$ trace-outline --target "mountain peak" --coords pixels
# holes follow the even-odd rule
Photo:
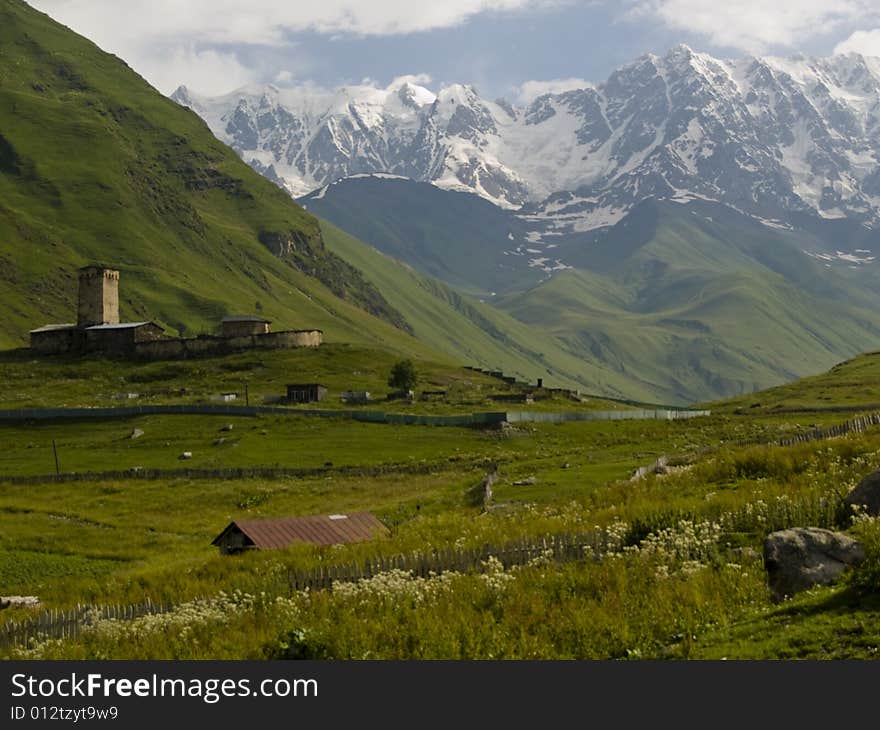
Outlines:
[[[679,43],[669,49],[666,55],[666,59],[685,58],[691,58],[695,53],[691,47],[684,43]]]
[[[183,103],[190,98],[189,89],[184,85],[179,85],[175,90],[170,96],[171,99],[180,102],[178,103]]]
[[[184,85],[180,85],[169,97],[182,106],[189,108],[203,116],[204,107],[192,92]]]
[[[502,207],[546,206],[546,216],[561,227],[583,231],[613,225],[649,196],[681,202],[700,199],[725,203],[765,221],[782,219],[787,212],[810,213],[821,218],[851,217],[870,226],[880,223],[880,64],[860,57],[718,59],[679,43],[660,57],[650,52],[613,72],[607,81],[582,92],[555,93],[553,82],[534,85],[545,90],[524,110],[482,99],[471,84],[448,84],[435,95],[420,84],[424,76],[400,76],[385,88],[364,84],[333,91],[304,86],[283,91],[272,110],[259,105],[260,95],[197,99],[186,89],[175,91],[174,99],[191,106],[197,100],[210,127],[258,169],[273,167],[285,188],[300,196],[353,173],[390,172],[445,188],[472,192]],[[573,195],[565,205],[554,193]]]
[[[428,89],[409,80],[404,80],[397,88],[397,94],[399,99],[405,104],[419,108],[425,106],[432,104],[437,98],[435,94]]]

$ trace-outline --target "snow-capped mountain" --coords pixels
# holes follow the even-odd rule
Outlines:
[[[787,227],[790,216],[802,213],[827,219],[847,218],[875,227],[880,221],[880,59],[859,56],[717,59],[680,45],[662,57],[648,54],[614,72],[603,85],[542,96],[522,107],[485,100],[472,87],[452,84],[435,93],[404,78],[382,90],[373,86],[352,86],[329,91],[306,85],[295,88],[248,88],[217,98],[203,98],[181,86],[172,97],[202,115],[217,136],[232,146],[251,164],[297,197],[351,174],[382,172],[434,183],[441,188],[473,192],[505,208],[513,209],[546,234],[588,231],[617,223],[644,198],[718,201],[774,226]]]

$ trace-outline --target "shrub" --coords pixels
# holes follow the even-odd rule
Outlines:
[[[391,370],[388,380],[389,387],[405,391],[413,389],[418,381],[418,374],[413,361],[409,359],[405,359],[395,363]]]
[[[865,561],[849,574],[849,584],[862,594],[868,594],[880,591],[880,520],[855,513],[853,532],[865,551]]]

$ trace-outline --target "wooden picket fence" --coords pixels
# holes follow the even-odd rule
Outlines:
[[[827,427],[814,429],[810,431],[783,437],[758,438],[743,440],[738,440],[728,445],[736,448],[746,448],[760,446],[774,446],[785,447],[843,436],[852,433],[863,433],[872,427],[880,425],[880,413],[874,413],[856,418],[842,423]],[[665,467],[671,458],[664,454],[648,465],[640,467],[631,476],[630,481],[637,481],[656,471],[659,467]],[[689,453],[690,458],[702,457],[717,451],[719,447],[715,446],[706,446]]]
[[[361,563],[329,565],[303,571],[292,569],[275,584],[275,594],[292,596],[295,591],[332,589],[334,583],[358,581],[394,570],[401,570],[420,577],[452,571],[466,573],[483,572],[489,558],[494,557],[507,568],[528,563],[532,559],[544,556],[557,562],[564,562],[590,557],[597,559],[608,550],[606,534],[589,532],[578,534],[559,534],[510,542],[498,547],[489,545],[468,549],[454,548],[370,558]],[[68,610],[44,610],[33,618],[0,626],[0,647],[27,646],[33,640],[77,638],[96,618],[126,621],[150,614],[166,613],[174,610],[177,605],[153,603],[148,599],[141,603],[111,606],[78,606]]]
[[[852,433],[862,433],[874,426],[880,425],[880,413],[873,413],[838,424],[829,427],[819,428],[806,432],[769,440],[765,439],[756,439],[737,441],[734,446],[741,447],[746,447],[762,445],[792,446],[793,445],[843,436]]]
[[[173,605],[153,603],[149,598],[142,602],[134,604],[101,606],[81,605],[66,610],[56,609],[43,610],[33,618],[17,622],[8,622],[0,627],[0,647],[19,646],[27,646],[31,639],[65,639],[78,637],[86,626],[90,625],[97,619],[131,620],[146,615],[168,612],[173,609]]]
[[[418,577],[425,577],[451,571],[465,573],[481,573],[490,557],[497,559],[507,568],[524,564],[543,555],[556,562],[566,562],[587,557],[599,558],[608,550],[607,537],[604,532],[564,533],[514,541],[497,546],[487,544],[477,548],[449,548],[428,552],[418,552],[371,558],[362,563],[340,564],[316,567],[305,571],[288,570],[286,590],[290,596],[297,591],[331,589],[334,582],[348,582],[366,579],[394,570],[404,571]]]

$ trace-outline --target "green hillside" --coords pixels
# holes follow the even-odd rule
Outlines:
[[[96,261],[121,269],[121,305],[123,318],[150,318],[183,335],[212,330],[224,314],[259,312],[275,322],[275,329],[315,327],[325,329],[328,339],[367,342],[423,352],[428,350],[404,335],[406,321],[358,271],[325,249],[316,220],[217,141],[198,117],[162,96],[122,62],[18,0],[1,0],[0,5],[0,261],[0,348],[26,344],[28,330],[48,322],[69,321],[75,312],[75,268]]]
[[[799,380],[795,382],[740,397],[708,404],[713,410],[732,411],[738,414],[757,416],[761,414],[785,412],[815,412],[880,411],[880,351],[864,354],[836,365],[826,372]]]
[[[560,274],[528,291],[501,298],[495,304],[525,323],[542,325],[568,343],[658,392],[658,397],[674,401],[689,401],[750,392],[813,373],[880,344],[880,316],[876,294],[843,272],[828,270],[795,247],[802,242],[789,232],[778,233],[716,206],[710,209],[713,215],[684,206],[649,202],[608,233],[604,240],[568,244],[570,257],[580,268]]]
[[[441,281],[425,275],[352,237],[323,220],[321,226],[327,246],[364,273],[365,278],[383,292],[391,305],[406,315],[416,337],[440,351],[450,354],[460,362],[503,371],[507,374],[533,382],[541,376],[547,386],[576,388],[586,392],[621,398],[656,400],[657,390],[634,381],[627,373],[616,371],[598,358],[569,347],[539,325],[527,325],[502,311],[458,292]]]
[[[809,256],[833,254],[836,237],[873,243],[837,222],[800,222],[798,230],[768,227],[725,206],[698,201],[686,205],[648,200],[611,229],[555,237],[552,254],[573,268],[551,275],[527,265],[532,255],[514,255],[529,235],[522,220],[471,195],[440,190],[429,185],[406,180],[360,177],[340,181],[303,199],[307,208],[422,273],[435,276],[459,290],[479,293],[492,307],[484,312],[502,311],[530,327],[525,331],[558,370],[572,372],[605,392],[661,402],[684,403],[752,392],[820,371],[843,359],[880,345],[880,303],[869,266],[853,267],[849,261]],[[516,331],[509,316],[499,328],[508,335]],[[411,311],[404,303],[394,303],[402,311]],[[572,357],[582,365],[570,369]]]
[[[297,415],[159,415],[0,423],[0,587],[5,595],[38,595],[42,607],[4,609],[2,631],[23,629],[17,642],[0,644],[0,659],[252,659],[285,658],[463,659],[876,658],[880,549],[878,520],[855,519],[842,500],[849,489],[878,466],[880,428],[782,446],[777,439],[841,423],[849,414],[745,411],[721,403],[713,415],[684,421],[605,421],[511,426],[505,429],[409,426]],[[393,356],[367,348],[334,345],[316,350],[237,355],[178,363],[47,362],[32,369],[22,353],[3,355],[15,406],[55,402],[66,392],[70,403],[95,403],[116,388],[137,388],[145,398],[185,401],[249,379],[252,395],[276,392],[291,371],[326,381],[334,392],[351,384],[379,389]],[[834,586],[809,591],[774,605],[760,549],[767,533],[805,524],[849,532],[863,541],[868,559]],[[387,536],[356,545],[300,545],[221,556],[211,541],[232,520],[347,513],[369,509],[390,529]],[[146,600],[174,606],[160,617],[87,621],[79,635],[46,639],[40,611],[69,611],[78,605],[140,604]],[[847,362],[820,379],[843,400],[880,387],[878,356]],[[421,363],[428,384],[491,389],[490,378],[445,365]],[[291,576],[330,572],[333,585],[291,585]],[[662,454],[669,455],[669,473],[630,477]],[[431,556],[432,572],[413,574],[398,568],[417,556]],[[790,388],[790,398],[807,399],[819,380],[810,378]],[[496,473],[491,498],[476,499],[489,468]],[[369,577],[347,582],[352,566],[369,566]]]
[[[510,213],[470,193],[442,190],[431,184],[404,179],[363,176],[336,181],[327,188],[299,199],[305,208],[319,217],[326,219],[365,242],[429,275],[439,279],[466,293],[482,297],[535,284],[544,276],[542,271],[528,266],[527,257],[505,253],[527,244],[525,224]]]
[[[429,277],[418,275],[332,228],[323,233],[316,220],[217,141],[196,115],[163,97],[120,61],[20,2],[0,0],[0,255],[4,262],[0,275],[0,348],[25,345],[28,331],[45,323],[68,321],[75,316],[76,268],[95,261],[120,269],[121,316],[125,319],[156,319],[172,333],[187,335],[213,331],[224,314],[259,313],[273,321],[273,329],[321,327],[328,342],[347,342],[383,348],[434,360],[442,359],[486,367],[525,379],[623,397],[650,398],[649,389],[631,389],[626,377],[585,360],[549,335],[459,294]],[[461,239],[465,248],[472,248],[472,239]]]

